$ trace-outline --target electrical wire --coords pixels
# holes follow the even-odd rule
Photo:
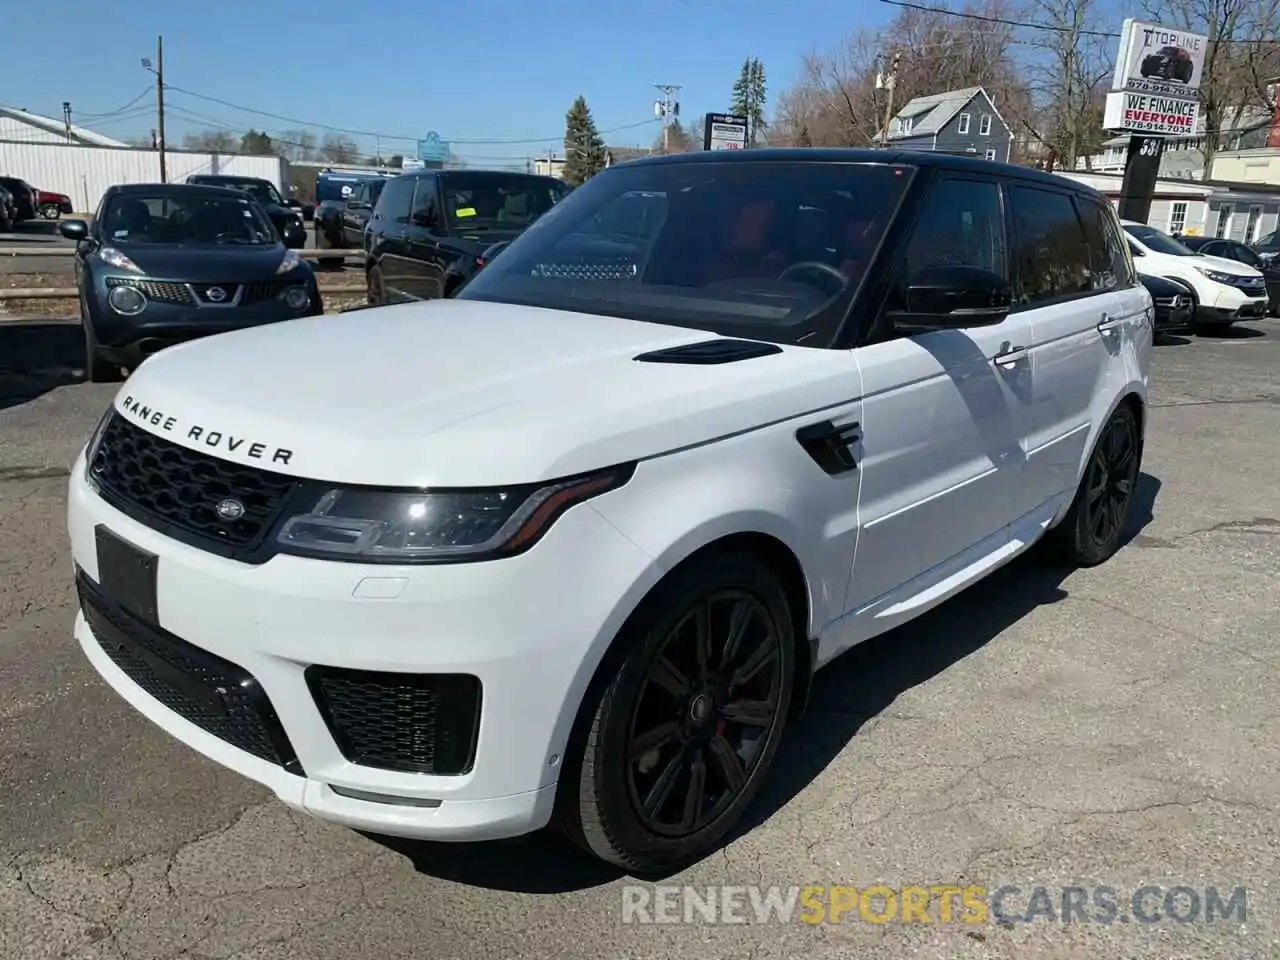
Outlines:
[[[154,93],[154,87],[148,86],[126,103],[114,110],[102,113],[74,113],[75,118],[91,121],[99,121],[117,116],[132,111],[137,104],[146,97]]]
[[[909,0],[877,0],[883,4],[905,9],[1018,28],[1111,39],[1120,39],[1123,35],[1117,31],[1106,31],[1083,29],[1060,25],[1039,23],[976,13],[971,11],[955,10],[916,3]],[[1227,37],[1221,38],[1216,42],[1227,43],[1274,44],[1280,47],[1280,38],[1270,40]]]
[[[167,93],[175,92],[242,112],[256,115],[305,128],[310,128],[393,142],[415,143],[422,137],[398,135],[318,123],[256,109],[166,83],[164,88]],[[451,145],[516,145],[539,144],[562,139],[563,133],[553,135],[529,138],[441,138]],[[625,131],[658,122],[658,118],[647,118],[639,121],[599,131],[603,135]]]

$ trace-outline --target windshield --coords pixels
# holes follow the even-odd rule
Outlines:
[[[479,230],[522,230],[546,212],[568,193],[568,186],[551,178],[523,175],[480,172],[472,173],[447,173],[441,176],[448,230],[464,232]]]
[[[111,245],[137,244],[194,244],[264,245],[278,242],[274,228],[253,202],[246,198],[217,196],[194,190],[189,193],[176,192],[150,195],[133,193],[116,196],[108,204],[102,218],[102,237]]]
[[[273,184],[268,181],[254,179],[234,180],[218,178],[220,179],[198,180],[193,182],[239,190],[248,193],[255,199],[262,203],[273,204],[281,206],[285,205],[281,196]]]
[[[610,168],[577,189],[521,235],[459,293],[459,297],[616,316],[793,344],[834,334],[893,215],[914,167],[882,164],[780,161],[645,164]]]
[[[1155,228],[1144,225],[1126,225],[1125,230],[1145,247],[1153,252],[1177,256],[1195,256],[1195,252],[1165,233]]]

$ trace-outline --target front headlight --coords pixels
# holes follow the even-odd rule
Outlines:
[[[1233,275],[1203,267],[1197,265],[1195,269],[1207,278],[1215,282],[1223,284],[1232,285],[1238,279]]]
[[[284,274],[292,271],[298,268],[301,264],[301,259],[294,250],[287,250],[276,272],[278,274]]]
[[[144,272],[129,258],[115,247],[105,246],[98,250],[98,257],[114,268],[136,273]]]
[[[572,506],[625,484],[633,474],[634,464],[556,482],[518,487],[456,490],[388,491],[376,489],[344,488],[317,489],[308,511],[288,517],[275,538],[280,551],[290,554],[354,562],[401,563],[465,562],[514,555],[530,548],[561,515]]]
[[[106,410],[95,427],[84,449],[85,461],[85,479],[93,489],[97,491],[97,484],[93,477],[92,470],[93,463],[107,428],[114,414],[114,403]]]

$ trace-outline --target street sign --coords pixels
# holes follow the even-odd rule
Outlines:
[[[1208,37],[1133,19],[1125,19],[1123,26],[1121,40],[1112,87],[1112,91],[1126,91],[1192,99],[1198,98],[1203,73]]]
[[[448,159],[450,152],[449,144],[441,139],[440,135],[434,131],[429,131],[426,137],[417,142],[417,159],[426,162],[438,163]]]

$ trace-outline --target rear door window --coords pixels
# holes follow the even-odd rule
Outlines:
[[[1047,189],[1016,185],[1008,191],[1015,229],[1014,257],[1017,273],[1016,282],[1022,304],[1032,306],[1080,295],[1095,290],[1095,266],[1084,229],[1070,195]]]
[[[381,219],[402,224],[409,224],[414,191],[414,177],[400,177],[388,181],[379,198],[376,210]]]

